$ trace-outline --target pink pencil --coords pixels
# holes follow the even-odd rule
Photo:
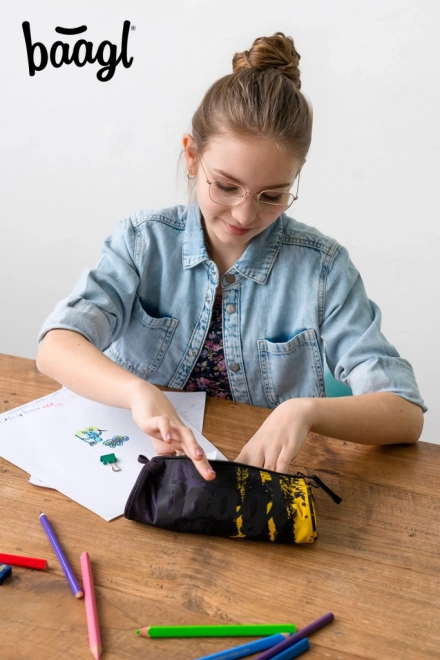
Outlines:
[[[90,557],[87,552],[83,552],[80,556],[80,562],[82,575],[88,632],[89,638],[90,650],[95,660],[99,660],[101,652],[101,642],[95,595]]]

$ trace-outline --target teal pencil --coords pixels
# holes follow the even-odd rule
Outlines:
[[[186,637],[215,637],[272,635],[278,633],[293,633],[297,630],[294,624],[253,624],[203,625],[149,626],[136,630],[136,634],[146,637],[155,638]]]

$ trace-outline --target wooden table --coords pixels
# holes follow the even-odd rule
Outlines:
[[[311,651],[303,657],[309,660],[413,660],[440,657],[440,446],[423,443],[414,446],[366,447],[310,435],[294,467],[319,475],[344,499],[338,507],[322,491],[316,490],[319,540],[312,546],[286,546],[173,533],[120,519],[108,523],[56,491],[29,485],[27,474],[0,458],[1,551],[48,558],[51,567],[43,572],[14,567],[12,579],[0,586],[0,657],[4,660],[21,658],[44,659],[90,659],[84,605],[73,597],[37,518],[42,509],[56,528],[76,574],[80,575],[79,556],[85,549],[92,557],[103,646],[103,658],[118,660],[137,658],[188,660],[241,643],[246,639],[186,639],[154,640],[136,637],[135,629],[145,625],[177,623],[197,624],[293,621],[299,628],[332,610],[336,621],[311,637]],[[208,398],[203,433],[231,459],[267,416],[269,410]],[[34,361],[0,355],[0,408],[2,412],[59,389],[58,384],[37,372]]]

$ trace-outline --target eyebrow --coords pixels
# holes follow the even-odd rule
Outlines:
[[[238,184],[243,186],[243,183],[239,180],[231,175],[228,174],[222,170],[218,169],[213,169],[213,171],[218,173],[225,177],[226,178]],[[266,187],[265,190],[281,188],[285,187],[289,187],[289,188],[294,184],[290,182],[289,182],[287,183],[277,184],[269,186]]]

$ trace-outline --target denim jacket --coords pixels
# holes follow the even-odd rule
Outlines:
[[[349,385],[354,395],[382,391],[393,392],[426,409],[419,393],[411,365],[388,342],[380,331],[381,310],[366,295],[361,278],[344,248],[318,231],[282,214],[274,223],[252,239],[245,252],[221,279],[223,299],[223,335],[225,362],[234,400],[258,406],[273,408],[292,397],[325,397],[323,361],[324,345],[327,362],[335,378]],[[177,206],[156,211],[140,211],[121,221],[114,232],[105,240],[98,266],[84,274],[69,297],[59,303],[42,328],[39,338],[53,328],[71,329],[81,334],[123,368],[154,384],[182,389],[196,363],[209,327],[219,272],[206,251],[198,204]]]

